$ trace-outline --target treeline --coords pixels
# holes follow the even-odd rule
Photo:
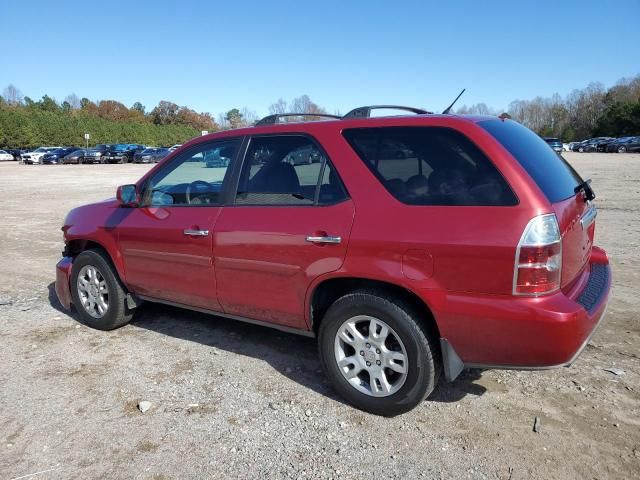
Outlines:
[[[162,101],[148,113],[140,102],[136,102],[130,108],[115,100],[106,100],[93,102],[86,98],[79,99],[75,94],[70,95],[61,103],[56,102],[51,96],[45,95],[37,102],[25,96],[13,85],[8,85],[0,98],[0,147],[35,147],[43,145],[84,145],[84,132],[91,135],[91,144],[121,142],[140,143],[152,145],[169,145],[183,142],[200,134],[201,130],[214,131],[220,128],[209,113],[200,113],[167,101]]]
[[[84,132],[91,135],[91,144],[121,142],[142,143],[152,145],[166,145],[181,143],[205,130],[211,132],[221,129],[238,128],[254,124],[259,119],[255,111],[235,108],[219,115],[216,122],[210,113],[201,113],[165,100],[149,111],[138,101],[129,107],[115,100],[104,100],[96,102],[70,94],[61,104],[47,94],[37,101],[25,96],[13,85],[8,85],[0,98],[0,148],[15,147],[35,147],[43,145],[82,145]],[[607,90],[601,83],[591,83],[586,88],[573,91],[564,98],[557,94],[549,98],[537,97],[531,100],[516,100],[510,103],[507,112],[497,111],[483,103],[457,108],[456,113],[486,114],[495,115],[505,113],[543,136],[559,137],[564,141],[580,140],[595,136],[613,136],[640,135],[640,75],[622,80]],[[288,101],[280,99],[269,107],[270,114],[293,112],[306,113],[328,113],[325,109],[315,103],[306,94]]]
[[[612,87],[607,89],[600,83],[591,83],[586,88],[574,90],[564,98],[558,94],[548,98],[538,97],[531,100],[516,100],[510,103],[506,113],[512,118],[525,125],[543,136],[557,137],[565,141],[583,140],[590,137],[601,136],[619,137],[640,135],[640,75],[634,77],[621,79]],[[470,107],[464,106],[456,110],[457,113],[486,114],[501,114],[481,102]]]

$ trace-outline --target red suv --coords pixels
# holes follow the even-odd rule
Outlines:
[[[432,392],[441,375],[450,382],[466,367],[540,369],[570,365],[589,340],[605,311],[612,279],[606,252],[593,245],[596,211],[590,186],[536,134],[512,120],[493,117],[437,115],[411,108],[418,115],[370,118],[371,107],[362,107],[340,118],[318,121],[280,123],[281,116],[268,116],[254,127],[221,132],[194,139],[166,157],[135,184],[118,187],[117,198],[71,210],[64,223],[65,256],[57,265],[56,292],[66,309],[74,305],[82,320],[94,328],[109,330],[125,325],[143,301],[159,302],[318,337],[322,366],[334,388],[354,406],[376,414],[393,415],[410,410]]]

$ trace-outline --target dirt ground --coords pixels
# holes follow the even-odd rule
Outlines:
[[[592,178],[599,210],[596,242],[611,255],[615,287],[605,322],[573,367],[544,372],[468,371],[454,383],[442,385],[431,398],[410,413],[391,419],[365,414],[343,403],[330,389],[321,373],[314,340],[255,326],[158,305],[144,305],[129,326],[109,333],[89,329],[59,307],[53,291],[54,267],[62,249],[61,225],[66,212],[75,206],[114,195],[116,185],[133,182],[150,166],[134,165],[24,166],[13,162],[0,164],[2,211],[0,218],[0,320],[0,478],[54,479],[121,478],[150,479],[189,478],[488,478],[495,479],[640,478],[640,293],[640,154],[566,154],[583,176]],[[136,407],[141,399],[153,403],[144,415]],[[541,421],[538,433],[532,431],[536,416]]]

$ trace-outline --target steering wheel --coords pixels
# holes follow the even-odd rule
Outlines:
[[[197,180],[192,182],[187,186],[185,194],[187,204],[192,204],[203,203],[197,196],[211,191],[211,184],[205,181]]]

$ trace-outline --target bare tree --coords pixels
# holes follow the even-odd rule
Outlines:
[[[16,87],[12,84],[10,84],[3,90],[3,96],[6,102],[10,105],[16,106],[23,104],[23,96],[21,91]]]
[[[243,126],[251,126],[255,124],[259,119],[257,114],[254,110],[250,110],[246,107],[244,107],[241,112],[242,118],[242,122]]]
[[[279,98],[277,102],[273,103],[269,108],[269,113],[272,114],[282,114],[287,112],[287,102],[281,98]]]
[[[72,93],[66,97],[64,101],[68,103],[72,109],[76,110],[81,108],[81,102],[79,98],[75,93]]]

